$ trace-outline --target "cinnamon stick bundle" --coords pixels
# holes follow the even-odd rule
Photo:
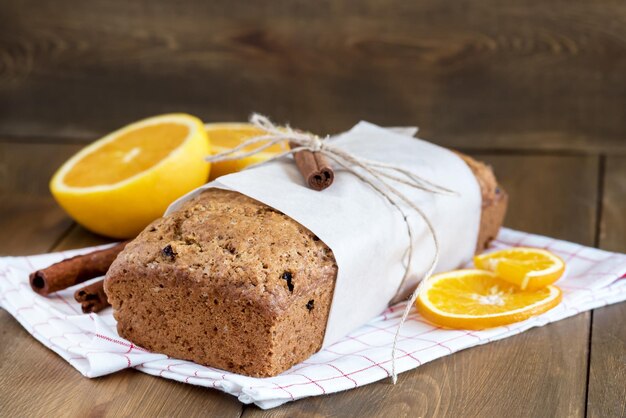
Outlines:
[[[105,274],[117,256],[124,248],[128,241],[125,241],[109,248],[82,255],[76,256],[54,264],[44,269],[38,270],[30,274],[29,279],[32,290],[41,295],[46,296],[54,292],[65,289],[74,285]]]
[[[307,150],[303,150],[294,154],[294,159],[299,170],[303,176],[308,186],[313,189],[319,191],[324,190],[332,184],[334,179],[334,172],[326,157],[320,153]],[[295,148],[299,145],[290,142],[290,148]]]

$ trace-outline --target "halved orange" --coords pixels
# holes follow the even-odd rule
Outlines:
[[[565,268],[565,264],[563,260],[554,254],[548,251],[543,249],[524,247],[517,247],[474,256],[474,263],[477,268],[495,272],[498,276],[505,280],[517,285],[522,289],[539,289],[555,282],[563,275]]]
[[[532,291],[522,290],[517,286],[499,278],[494,273],[484,270],[468,269],[448,272],[434,275],[429,279],[420,293],[416,303],[419,313],[428,320],[440,326],[451,328],[476,330],[500,326],[522,321],[545,312],[558,305],[562,297],[560,289],[555,286],[548,286],[542,289]]]
[[[55,198],[71,217],[91,231],[115,238],[130,238],[136,235],[153,220],[161,216],[170,203],[181,196],[206,182],[210,166],[204,159],[211,151],[203,124],[198,118],[185,114],[168,114],[145,119],[122,128],[91,144],[73,156],[55,173],[50,183],[50,189]]]
[[[238,146],[246,140],[255,137],[265,135],[267,132],[249,123],[210,123],[205,125],[205,128],[211,143],[213,155],[229,150]],[[216,162],[212,164],[210,180],[212,180],[220,176],[236,172],[242,170],[248,166],[265,161],[275,155],[290,149],[288,143],[285,142],[273,145],[254,155],[231,161]],[[261,142],[244,148],[240,153],[244,153],[258,148],[267,142]]]

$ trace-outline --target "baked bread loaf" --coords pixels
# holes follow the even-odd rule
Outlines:
[[[236,192],[214,189],[208,189],[186,202],[175,212],[152,223],[119,255],[107,273],[104,287],[115,314],[119,334],[137,345],[178,358],[246,375],[264,377],[276,375],[309,357],[321,348],[332,299],[337,267],[332,251],[312,233],[287,216],[257,201]],[[462,155],[478,179],[483,196],[483,204],[477,252],[485,248],[501,226],[506,208],[507,196],[497,185],[490,167]]]
[[[498,184],[492,169],[487,165],[461,153],[457,153],[465,162],[469,166],[477,180],[481,191],[482,205],[479,233],[477,241],[476,253],[480,253],[486,249],[491,241],[497,236],[499,230],[503,223],[508,203],[508,195]]]

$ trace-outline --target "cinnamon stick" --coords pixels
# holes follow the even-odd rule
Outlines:
[[[294,159],[299,170],[305,180],[306,184],[311,188],[318,191],[324,190],[332,184],[334,179],[334,172],[326,157],[320,153],[307,150],[303,150],[294,154]],[[290,147],[295,148],[299,146],[296,144],[290,143]]]
[[[89,285],[77,290],[74,294],[75,300],[81,304],[83,313],[96,313],[111,305],[108,301],[107,296],[104,290],[104,280],[100,280]]]
[[[96,251],[86,254],[73,257],[54,264],[44,269],[36,271],[30,274],[29,279],[32,290],[41,295],[46,296],[51,293],[62,290],[74,285],[105,274],[117,256],[124,248],[128,241],[126,241],[106,249]]]

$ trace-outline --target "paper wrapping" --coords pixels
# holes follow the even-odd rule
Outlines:
[[[220,188],[239,192],[273,207],[295,220],[318,236],[333,252],[338,268],[338,272],[323,345],[328,346],[381,313],[396,295],[405,294],[415,287],[429,266],[434,255],[434,244],[426,225],[418,213],[402,204],[413,232],[413,257],[408,278],[400,288],[405,271],[409,242],[407,225],[399,209],[391,204],[387,198],[346,170],[335,167],[335,180],[332,186],[320,192],[307,188],[291,157],[222,177],[188,194],[172,204],[165,214],[175,210],[181,203],[208,188]],[[329,139],[334,144],[358,157],[390,164],[407,169],[434,183],[455,191],[455,195],[434,194],[392,181],[393,185],[424,211],[435,228],[440,248],[439,262],[436,271],[445,271],[457,268],[471,260],[476,246],[481,212],[481,195],[478,183],[468,166],[453,152],[428,142],[408,136],[401,131],[382,128],[366,122],[361,122],[349,131]]]

